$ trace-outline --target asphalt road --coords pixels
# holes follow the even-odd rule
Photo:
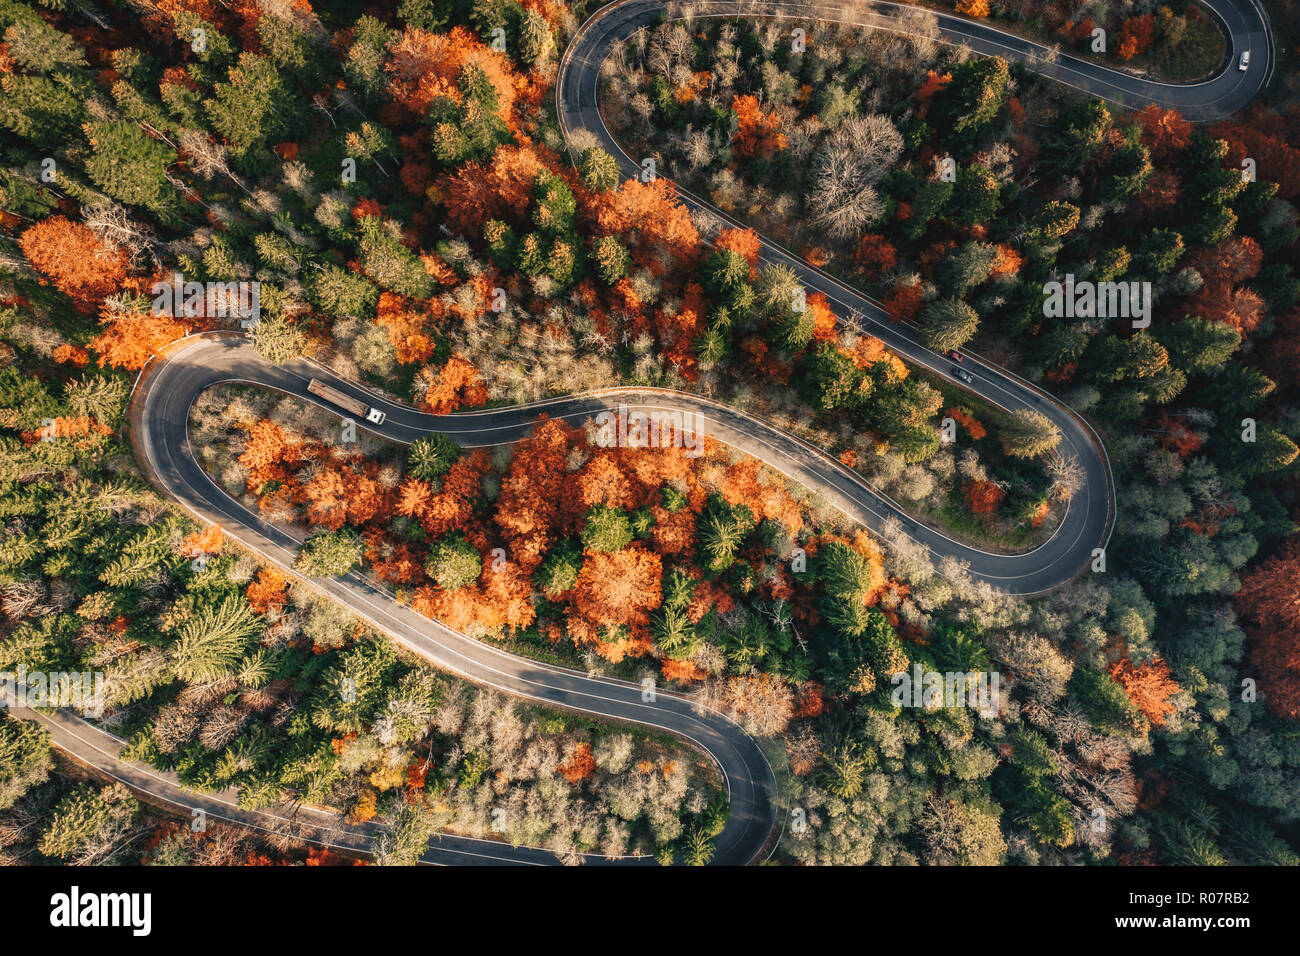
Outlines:
[[[239,336],[212,333],[185,341],[145,377],[134,407],[136,436],[150,472],[163,489],[201,520],[222,523],[224,532],[278,566],[292,568],[301,539],[267,524],[218,488],[194,460],[187,429],[190,406],[205,388],[234,381],[274,388],[337,412],[305,389],[313,376],[388,412],[383,426],[357,425],[407,444],[428,431],[445,432],[467,447],[513,442],[524,435],[539,412],[576,422],[621,405],[632,411],[668,410],[694,414],[700,429],[815,490],[851,517],[875,531],[890,516],[936,557],[953,556],[967,565],[971,575],[1009,592],[1032,595],[1059,586],[1079,572],[1108,540],[1113,516],[1113,488],[1103,446],[1085,420],[1039,388],[969,353],[963,365],[976,379],[968,388],[1005,410],[1034,409],[1050,417],[1063,434],[1062,449],[1078,458],[1087,479],[1050,541],[1022,554],[993,554],[966,546],[912,520],[903,509],[817,449],[743,412],[684,393],[646,389],[617,389],[529,405],[434,417],[382,399],[304,360],[277,369],[264,361]],[[518,697],[668,731],[710,753],[720,770],[731,804],[730,820],[717,842],[716,864],[747,864],[764,848],[777,826],[777,796],[772,772],[755,741],[721,714],[701,710],[686,696],[660,692],[648,701],[639,686],[511,656],[416,614],[355,572],[338,579],[314,579],[322,590],[435,666]],[[1099,96],[1134,107],[1151,102],[1177,107],[1194,120],[1216,119],[1245,105],[1266,82],[1272,66],[1271,39],[1263,12],[1252,0],[1213,0],[1212,5],[1232,34],[1231,55],[1220,74],[1201,84],[1161,84],[1086,63],[961,18],[937,15],[942,37],[984,53],[1024,60],[1036,70]],[[663,0],[623,0],[595,12],[566,51],[557,85],[558,113],[567,136],[587,129],[619,160],[626,175],[637,176],[640,168],[613,140],[596,106],[599,69],[613,42],[665,14]],[[122,742],[70,714],[34,715],[50,728],[58,746],[162,801],[254,826],[276,815],[237,810],[231,794],[202,796],[187,792],[167,775],[116,760]],[[912,328],[892,324],[879,306],[765,239],[761,259],[790,265],[810,291],[822,291],[843,319],[854,318],[895,352],[952,380],[952,363],[925,348]],[[430,846],[429,862],[552,863],[556,858],[542,850],[443,836]],[[813,5],[706,0],[691,4],[693,16],[756,16],[811,20]],[[817,3],[815,17],[891,28],[898,4],[864,2],[851,10]],[[335,828],[321,843],[361,849],[373,838],[373,827]],[[686,203],[728,222],[728,217],[687,193]],[[1236,57],[1243,48],[1253,50],[1251,69],[1236,71]]]
[[[337,578],[312,580],[319,588],[413,652],[442,669],[521,698],[666,730],[711,754],[724,780],[731,810],[728,825],[717,841],[717,863],[746,864],[764,846],[775,824],[774,775],[756,742],[722,714],[701,710],[691,699],[659,690],[647,701],[640,685],[585,674],[515,656],[458,633],[397,603],[390,593],[356,572]],[[537,414],[537,406],[439,417],[429,416],[382,399],[312,363],[301,360],[279,368],[266,363],[241,336],[217,333],[192,337],[145,378],[136,399],[133,420],[139,423],[136,439],[154,480],[198,518],[222,524],[223,532],[284,569],[292,568],[302,540],[277,528],[231,498],[197,465],[188,436],[189,408],[205,389],[221,383],[241,382],[277,389],[337,413],[338,409],[306,390],[310,378],[318,378],[388,412],[388,420],[378,427],[360,420],[357,426],[404,444],[424,434],[439,430],[470,446],[501,444],[523,438]],[[585,418],[578,408],[603,408],[599,399],[578,398],[545,405],[554,417]]]
[[[809,292],[823,292],[841,320],[853,320],[900,356],[1008,411],[1029,409],[1047,416],[1063,434],[1059,451],[1078,462],[1084,473],[1084,487],[1075,495],[1050,539],[1033,549],[1014,554],[994,553],[957,541],[912,519],[904,508],[869,486],[828,456],[735,410],[715,413],[729,430],[722,438],[826,495],[835,505],[874,531],[890,516],[936,560],[950,555],[966,566],[972,576],[1006,592],[1027,595],[1041,593],[1065,583],[1092,561],[1094,549],[1107,545],[1115,511],[1113,485],[1105,449],[1087,420],[1037,386],[965,349],[961,367],[975,379],[970,385],[954,377],[955,363],[927,348],[913,326],[891,322],[882,305],[860,294],[770,240],[761,237],[760,261],[789,266]],[[567,139],[584,130],[617,159],[625,176],[638,177],[642,165],[623,151],[605,124],[597,103],[600,68],[614,43],[664,15],[662,0],[623,0],[595,12],[566,50],[557,85],[557,109]],[[690,5],[694,17],[744,15],[808,20],[809,4],[707,0]],[[688,191],[678,189],[685,205],[723,224],[743,225]],[[844,22],[879,24],[882,10],[897,11],[897,4],[870,3],[857,13],[843,15]],[[960,25],[982,34],[1002,35],[986,27],[954,17],[940,18],[950,32]],[[821,18],[838,19],[834,6],[816,4]],[[685,407],[699,399],[672,399]],[[1127,82],[1129,78],[1115,74],[1112,82]],[[988,50],[1014,56],[1014,49]]]
[[[119,755],[127,742],[87,722],[68,709],[50,713],[17,706],[11,710],[14,717],[39,723],[46,729],[53,744],[87,766],[143,795],[146,802],[190,821],[191,826],[225,823],[263,833],[288,832],[304,843],[368,856],[380,827],[372,822],[360,825],[342,822],[336,814],[301,804],[253,810],[239,808],[235,789],[205,795],[185,788],[174,773],[123,760]],[[433,838],[422,862],[432,865],[528,865],[537,866],[556,865],[561,861],[552,853],[543,849],[511,846],[490,840],[444,834]],[[611,859],[593,854],[585,859],[593,865],[654,863],[651,857]]]
[[[1038,73],[1121,106],[1139,108],[1150,103],[1177,109],[1189,120],[1202,123],[1223,118],[1246,106],[1268,83],[1274,63],[1273,39],[1266,14],[1259,0],[1205,0],[1229,39],[1229,51],[1218,71],[1206,80],[1190,83],[1167,83],[1074,57],[975,20],[931,10],[941,41],[965,46],[976,53],[1020,61]],[[852,3],[812,3],[781,0],[697,0],[683,5],[657,0],[619,0],[595,11],[566,50],[559,81],[581,88],[570,93],[560,91],[562,111],[570,121],[579,118],[573,109],[595,105],[595,82],[611,43],[661,19],[683,19],[683,8],[695,19],[715,17],[755,17],[801,21],[830,21],[907,33],[917,28],[900,21],[900,14],[917,11],[912,5],[868,0]],[[569,130],[585,127],[599,133],[604,124],[589,115],[567,125]],[[1240,53],[1251,52],[1248,70],[1238,70]],[[1117,45],[1117,36],[1108,37],[1112,51]],[[567,98],[580,95],[581,102]]]

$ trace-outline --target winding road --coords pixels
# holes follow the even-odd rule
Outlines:
[[[808,290],[824,293],[842,320],[852,319],[908,361],[925,367],[1006,410],[1031,409],[1048,416],[1062,433],[1062,451],[1078,460],[1086,479],[1050,540],[1022,554],[995,554],[962,544],[912,519],[904,509],[817,448],[740,410],[689,394],[657,389],[614,389],[514,407],[432,416],[386,400],[304,359],[273,367],[236,333],[209,333],[180,341],[143,378],[132,408],[133,434],[154,482],[201,521],[222,523],[224,532],[268,561],[289,570],[296,559],[301,538],[273,527],[224,493],[197,464],[188,437],[189,410],[204,389],[227,382],[272,388],[339,412],[306,390],[309,378],[316,377],[388,413],[383,425],[357,424],[401,444],[433,431],[448,434],[468,448],[510,442],[523,438],[539,412],[576,422],[621,405],[631,410],[693,413],[699,429],[813,489],[851,518],[876,531],[890,518],[936,558],[951,556],[965,564],[973,577],[1010,593],[1035,595],[1070,581],[1108,541],[1114,514],[1114,491],[1103,445],[1084,418],[1033,384],[972,354],[961,365],[974,376],[969,385],[952,378],[953,363],[925,348],[912,328],[891,323],[881,307],[770,241],[762,240],[761,260],[790,266]],[[778,798],[773,773],[757,743],[724,715],[700,709],[690,697],[661,691],[646,700],[640,686],[513,656],[420,616],[358,573],[312,583],[408,649],[440,668],[520,698],[647,726],[674,734],[712,755],[731,801],[729,820],[718,840],[714,863],[738,865],[753,861],[771,842],[778,825]],[[1164,84],[1060,54],[980,23],[937,13],[940,39],[969,46],[973,51],[1022,61],[1047,76],[1128,107],[1152,102],[1177,108],[1194,121],[1216,120],[1243,106],[1267,84],[1273,61],[1271,35],[1264,11],[1254,0],[1211,0],[1231,39],[1228,61],[1214,78],[1195,84]],[[584,130],[616,158],[628,178],[640,174],[640,165],[620,149],[597,108],[601,67],[614,43],[661,18],[681,18],[681,8],[656,0],[621,0],[594,12],[565,51],[557,82],[557,112],[567,139]],[[50,726],[56,744],[160,800],[254,826],[276,814],[235,810],[230,794],[201,796],[183,790],[170,776],[116,760],[121,741],[71,714],[26,714]],[[688,5],[694,18],[735,16],[834,21],[903,31],[903,5],[870,1],[852,5],[703,0]],[[547,851],[442,835],[430,846],[427,862],[554,863]],[[317,842],[353,849],[368,846],[374,828],[334,828]],[[684,190],[681,197],[694,210],[730,222],[725,215]],[[1237,70],[1238,55],[1252,50],[1250,69]]]

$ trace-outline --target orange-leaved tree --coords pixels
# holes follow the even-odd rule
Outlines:
[[[287,598],[286,591],[287,580],[283,574],[274,568],[268,566],[260,569],[257,576],[248,586],[245,593],[246,598],[251,608],[255,613],[264,614],[273,609],[283,606]]]
[[[1163,108],[1155,104],[1149,104],[1136,114],[1142,130],[1142,142],[1150,149],[1153,162],[1162,163],[1170,161],[1183,152],[1190,144],[1192,124],[1176,110]]]
[[[986,480],[975,480],[967,483],[965,490],[965,495],[972,512],[977,515],[989,515],[995,512],[1006,496],[1005,490],[997,484]]]
[[[592,750],[591,744],[587,742],[581,742],[576,745],[566,760],[557,765],[558,772],[572,784],[576,784],[591,776],[596,768],[596,762]]]
[[[701,238],[688,210],[678,199],[675,187],[669,179],[659,177],[646,184],[636,179],[625,180],[617,190],[596,192],[585,196],[585,216],[594,220],[597,231],[618,236],[628,242],[635,261],[661,276],[667,275],[670,266],[679,268],[692,260],[701,251]],[[666,254],[669,262],[664,263],[658,253]]]
[[[273,480],[284,480],[283,464],[296,452],[296,447],[280,426],[267,420],[260,420],[249,428],[249,436],[238,462],[249,470],[248,484],[251,488]]]
[[[1122,60],[1127,60],[1146,51],[1154,39],[1155,23],[1153,15],[1148,13],[1129,17],[1121,27],[1116,55]]]
[[[89,345],[98,354],[102,365],[111,365],[130,370],[139,369],[155,354],[166,346],[189,333],[193,325],[165,313],[159,313],[138,303],[125,303],[120,308],[106,305],[101,313],[101,332]]]
[[[181,545],[181,554],[187,558],[197,558],[212,554],[218,554],[221,550],[223,539],[221,523],[215,523],[200,531],[194,532],[185,537]]]
[[[756,97],[748,94],[733,96],[731,107],[737,118],[737,126],[731,142],[735,152],[742,157],[755,157],[767,159],[787,147],[787,137],[780,130],[781,121],[775,113],[764,114]]]
[[[29,262],[62,292],[72,298],[83,309],[89,309],[119,289],[126,275],[127,259],[123,252],[100,241],[90,229],[63,216],[52,216],[25,230],[18,238],[19,247]]]
[[[563,421],[540,416],[530,436],[515,446],[509,468],[503,478],[494,520],[506,538],[512,558],[530,572],[538,565],[553,542],[557,532],[557,517],[566,476],[569,452],[581,442],[581,433]]]
[[[735,252],[742,257],[750,266],[752,270],[757,264],[761,247],[761,242],[756,232],[751,229],[727,228],[720,231],[714,243],[717,249]]]
[[[867,277],[875,276],[894,267],[896,263],[896,248],[884,236],[872,233],[863,234],[852,260]]]
[[[424,408],[434,414],[445,414],[461,407],[470,407],[482,405],[487,401],[488,393],[477,368],[458,354],[453,354],[439,370],[427,365],[417,376],[416,388],[423,392],[421,402]]]
[[[1295,638],[1300,632],[1300,537],[1292,536],[1279,551],[1247,574],[1233,602],[1248,623],[1247,630],[1251,640],[1249,660],[1256,671],[1259,685],[1265,692],[1267,705],[1275,714],[1291,719],[1300,719],[1300,642]]]
[[[458,103],[463,99],[458,83],[463,66],[472,65],[482,70],[495,94],[497,115],[506,122],[511,122],[516,92],[516,81],[507,56],[486,46],[467,27],[457,27],[445,34],[409,27],[388,46],[388,59],[384,66],[390,77],[389,94],[414,114],[422,115],[435,99],[445,98]]]
[[[1155,726],[1162,726],[1175,708],[1169,699],[1182,690],[1173,678],[1168,664],[1159,658],[1136,667],[1126,655],[1111,664],[1108,670],[1111,677],[1122,686],[1138,710]]]
[[[593,624],[609,626],[625,626],[643,628],[649,624],[649,613],[662,603],[662,564],[659,556],[639,545],[631,545],[613,553],[587,550],[574,592],[574,606]]]

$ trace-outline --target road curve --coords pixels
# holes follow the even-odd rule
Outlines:
[[[238,807],[238,792],[232,788],[216,793],[199,793],[185,787],[174,773],[123,760],[120,755],[127,742],[89,722],[67,709],[51,712],[16,706],[8,709],[13,717],[41,724],[49,735],[50,743],[110,779],[117,781],[146,797],[148,802],[187,820],[230,824],[263,833],[288,832],[301,842],[333,850],[368,855],[381,828],[373,822],[354,824],[341,821],[338,814],[296,803],[286,807],[251,810]],[[559,864],[561,859],[546,849],[513,846],[496,841],[442,833],[433,839],[420,862],[431,865],[486,866],[515,865],[546,866]],[[584,858],[587,863],[597,865],[653,864],[652,857],[624,857],[617,860],[593,854]],[[6,709],[0,700],[0,714]]]
[[[1178,110],[1190,121],[1207,122],[1222,119],[1247,105],[1269,83],[1275,59],[1272,31],[1260,0],[1202,0],[1229,38],[1226,58],[1214,75],[1200,82],[1180,83],[1157,81],[1136,73],[1109,68],[1016,35],[977,20],[902,3],[867,0],[844,3],[800,2],[796,0],[693,0],[684,4],[670,0],[616,0],[592,14],[566,49],[556,83],[581,86],[584,108],[595,106],[595,82],[612,43],[662,19],[740,17],[830,22],[871,27],[905,35],[915,30],[915,22],[904,22],[899,18],[919,11],[933,15],[938,31],[936,39],[983,54],[1018,61],[1038,73],[1121,106],[1138,108],[1151,103]],[[603,123],[587,114],[579,116],[561,88],[557,92],[566,133],[585,127],[603,138]],[[1248,69],[1238,69],[1240,54],[1251,52]]]
[[[459,633],[398,603],[390,592],[355,572],[336,578],[315,578],[312,583],[406,648],[444,670],[523,699],[646,726],[673,734],[711,755],[720,773],[730,806],[729,820],[716,842],[715,863],[738,865],[750,862],[766,844],[775,827],[777,803],[773,773],[755,740],[724,715],[701,708],[688,696],[658,691],[648,700],[638,684],[586,674],[516,656]],[[188,435],[189,409],[205,389],[224,383],[243,383],[279,390],[338,414],[339,410],[306,390],[313,376],[385,410],[389,416],[382,426],[359,421],[357,425],[396,442],[407,443],[428,432],[441,431],[472,447],[515,441],[525,436],[540,409],[536,406],[436,417],[384,400],[316,364],[301,360],[277,368],[262,359],[241,334],[209,333],[186,339],[144,378],[134,403],[135,440],[153,480],[201,521],[221,523],[224,533],[283,569],[292,570],[302,537],[277,528],[226,494],[196,462]],[[555,416],[577,420],[604,406],[601,399],[575,398],[544,406]],[[493,844],[494,855],[509,850]]]
[[[824,293],[840,320],[855,322],[899,355],[1007,411],[1030,410],[1045,414],[1062,433],[1061,453],[1078,461],[1084,472],[1084,487],[1071,500],[1062,521],[1049,540],[1031,550],[1015,554],[993,553],[955,540],[912,519],[904,509],[832,459],[792,437],[735,410],[712,405],[707,416],[727,429],[721,438],[826,495],[833,505],[877,532],[886,519],[896,518],[906,535],[924,547],[935,559],[950,556],[965,564],[972,576],[1006,592],[1024,595],[1043,593],[1068,581],[1092,560],[1094,550],[1107,545],[1115,513],[1113,481],[1104,447],[1088,421],[1037,386],[965,349],[963,367],[975,380],[969,385],[954,377],[955,364],[925,346],[915,328],[892,322],[882,306],[761,235],[759,261],[790,267],[807,290]],[[625,153],[604,122],[598,98],[601,68],[615,44],[647,24],[683,15],[677,6],[666,7],[662,0],[620,0],[597,11],[585,22],[564,53],[557,80],[557,110],[562,130],[570,143],[579,131],[590,135],[617,160],[625,177],[638,177],[642,165]],[[694,18],[743,15],[807,21],[814,18],[900,29],[895,13],[915,8],[889,3],[865,2],[853,9],[833,5],[755,0],[704,0],[686,5]],[[986,41],[987,52],[1016,57],[1027,42],[962,18],[938,15],[948,40]],[[1077,68],[1096,78],[1149,93],[1165,86],[1078,61]],[[678,193],[688,208],[720,223],[744,225],[679,186]],[[702,400],[680,394],[671,400],[678,406],[698,406]]]
[[[1034,409],[1050,417],[1063,434],[1062,449],[1080,460],[1087,480],[1049,542],[1022,554],[991,554],[959,543],[910,519],[900,507],[818,449],[743,412],[685,393],[651,389],[617,389],[509,408],[433,417],[390,402],[305,360],[275,368],[261,359],[241,336],[218,332],[187,339],[145,377],[133,411],[137,440],[152,478],[200,520],[222,523],[225,534],[288,570],[296,559],[301,538],[275,528],[224,493],[196,463],[188,438],[189,410],[204,389],[223,383],[243,383],[276,389],[337,412],[305,390],[309,377],[319,378],[387,412],[383,426],[358,425],[403,444],[432,431],[447,433],[469,447],[516,441],[526,433],[539,412],[576,422],[621,405],[632,411],[669,410],[694,413],[700,429],[816,490],[844,513],[876,531],[890,517],[934,555],[957,557],[978,578],[1012,593],[1036,594],[1068,581],[1108,539],[1114,512],[1113,488],[1104,449],[1086,420],[1032,384],[973,355],[963,364],[976,378],[971,390],[1006,410]],[[422,617],[357,573],[313,581],[318,587],[406,647],[443,669],[515,696],[669,731],[709,752],[720,770],[730,802],[729,822],[717,841],[716,864],[747,864],[767,844],[777,824],[777,793],[771,769],[755,741],[723,715],[699,709],[687,696],[663,693],[645,701],[640,687],[510,655]],[[1267,82],[1273,59],[1268,21],[1255,0],[1211,0],[1231,39],[1229,60],[1216,76],[1199,84],[1164,84],[1086,63],[964,18],[936,14],[942,38],[979,52],[1022,60],[1043,74],[1123,105],[1159,104],[1178,108],[1197,122],[1219,118],[1245,105]],[[600,68],[613,42],[665,14],[664,0],[622,0],[595,12],[565,51],[557,81],[557,109],[565,135],[587,129],[618,159],[626,176],[640,173],[606,128],[597,105]],[[164,774],[116,762],[121,741],[66,713],[35,716],[53,730],[55,743],[137,788],[180,807],[209,807],[211,815],[248,825],[277,814],[233,809],[229,795],[202,796],[189,793]],[[810,290],[823,292],[842,319],[854,318],[901,356],[951,380],[951,364],[923,347],[912,328],[891,324],[881,307],[765,239],[760,258],[790,266]],[[906,5],[864,1],[851,10],[823,4],[705,0],[690,5],[693,15],[825,19],[899,29],[887,20]],[[546,851],[443,836],[429,850],[429,862],[555,862]],[[338,829],[318,843],[356,849],[370,845],[374,828]],[[728,217],[685,192],[686,204],[726,222]],[[1249,71],[1235,70],[1242,49],[1256,51]]]

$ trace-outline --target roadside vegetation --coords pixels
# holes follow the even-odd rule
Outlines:
[[[41,728],[9,718],[0,718],[0,861],[5,865],[138,865],[179,866],[285,865],[330,866],[354,865],[358,858],[307,844],[289,827],[264,833],[212,821],[196,829],[193,818],[182,819],[144,803],[119,783],[108,783],[59,754]]]
[[[926,5],[985,22],[1112,69],[1128,70],[1172,82],[1190,82],[1207,78],[1224,64],[1227,53],[1227,40],[1214,14],[1205,6],[1192,0],[1117,4],[1100,1],[1073,4],[1019,0],[934,0]],[[1104,31],[1105,50],[1099,49],[1097,30]]]
[[[1138,672],[1175,708],[1166,717],[1150,711],[1153,750],[1141,760],[1146,787],[1164,772],[1220,781],[1179,799],[1213,799],[1227,786],[1238,801],[1282,809],[1287,801],[1233,748],[1231,757],[1216,749],[1228,740],[1281,740],[1262,726],[1292,719],[1290,680],[1271,667],[1270,717],[1246,738],[1220,722],[1260,711],[1233,673],[1250,674],[1277,643],[1255,624],[1247,599],[1229,603],[1252,556],[1294,533],[1295,373],[1278,355],[1292,349],[1297,318],[1294,107],[1254,107],[1245,118],[1200,129],[1156,108],[1123,115],[996,60],[972,59],[923,38],[808,28],[804,53],[795,52],[788,23],[720,21],[662,24],[637,34],[613,56],[604,89],[605,115],[632,155],[647,156],[694,192],[880,299],[896,321],[915,322],[936,348],[971,345],[1062,395],[1098,425],[1116,470],[1120,512],[1105,574],[1029,606],[1036,633],[1067,644],[1076,663],[1066,696],[1092,727],[1119,730],[1100,701],[1121,684],[1134,700]],[[1152,282],[1154,324],[1143,332],[1112,316],[1050,316],[1044,308],[1046,284],[1070,274],[1094,281]],[[1191,861],[1230,853],[1209,829],[1174,831],[1156,814],[1135,813],[1125,858]],[[1139,601],[1079,629],[1054,616],[1087,594]],[[972,495],[946,519],[958,528],[980,510],[1002,511],[994,493]],[[1291,566],[1281,559],[1260,569],[1277,586]],[[1257,182],[1243,182],[1241,160],[1249,154],[1260,166]],[[1203,716],[1184,721],[1178,702],[1194,700]],[[1200,650],[1206,626],[1219,635],[1208,655]],[[993,793],[1011,794],[999,770]]]

